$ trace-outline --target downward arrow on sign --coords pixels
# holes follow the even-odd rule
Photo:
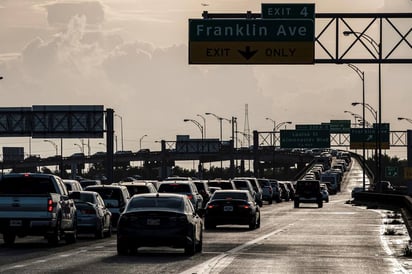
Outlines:
[[[250,46],[246,46],[245,50],[244,51],[242,50],[238,50],[239,53],[247,60],[248,60],[254,56],[257,52],[257,50],[251,51],[251,50]]]

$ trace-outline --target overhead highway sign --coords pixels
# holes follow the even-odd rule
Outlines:
[[[314,21],[309,19],[280,20],[276,19],[253,20],[249,19],[235,19],[231,20],[223,19],[189,19],[189,64],[313,64],[314,60]]]

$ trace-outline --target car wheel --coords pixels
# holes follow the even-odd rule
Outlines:
[[[73,224],[73,231],[69,233],[65,233],[65,240],[67,244],[72,244],[76,242],[77,240],[77,223],[76,218]]]
[[[107,232],[104,233],[104,236],[107,237],[111,237],[112,235],[112,228],[113,230],[112,225],[113,224],[109,223],[109,227],[107,231]]]
[[[10,245],[14,244],[16,236],[14,233],[9,233],[9,232],[7,233],[3,233],[3,240],[6,245]]]
[[[100,239],[104,238],[105,235],[104,230],[104,226],[103,222],[102,222],[97,229],[95,233],[95,237],[96,239]]]
[[[55,229],[54,230],[53,234],[47,236],[47,240],[49,244],[54,246],[58,245],[58,244],[61,239],[61,232],[60,225],[61,227],[61,222],[60,218],[58,218]]]
[[[259,211],[258,220],[257,218],[256,228],[260,228],[260,220],[261,222],[260,213]]]
[[[118,240],[117,243],[117,251],[118,255],[125,256],[123,255],[128,255],[129,253],[129,249],[128,245]]]
[[[326,203],[330,202],[329,201],[329,199],[326,199]]]
[[[194,236],[192,236],[190,241],[187,242],[185,247],[184,249],[184,253],[187,255],[191,256],[195,254],[196,250],[196,245]]]
[[[294,200],[296,201],[294,201],[294,206],[295,208],[299,208],[299,201]]]
[[[255,216],[254,216],[249,224],[249,229],[252,230],[257,228],[258,217],[258,213],[256,212]]]
[[[270,203],[268,204],[272,204],[273,202],[273,200],[271,198],[268,202]]]
[[[323,206],[323,201],[320,201],[318,204],[318,208],[322,208]]]

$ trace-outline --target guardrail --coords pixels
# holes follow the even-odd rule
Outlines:
[[[355,202],[366,202],[376,204],[383,204],[392,206],[400,209],[403,218],[409,234],[409,236],[412,236],[412,198],[407,195],[398,193],[394,194],[383,193],[365,192],[354,193],[354,198]]]

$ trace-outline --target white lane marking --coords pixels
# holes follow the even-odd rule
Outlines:
[[[214,257],[203,263],[197,265],[181,273],[184,274],[201,274],[218,273],[230,264],[235,258],[237,253],[240,251],[258,243],[259,242],[271,236],[283,231],[295,223],[291,223],[281,228],[250,241],[236,247],[219,255]]]

